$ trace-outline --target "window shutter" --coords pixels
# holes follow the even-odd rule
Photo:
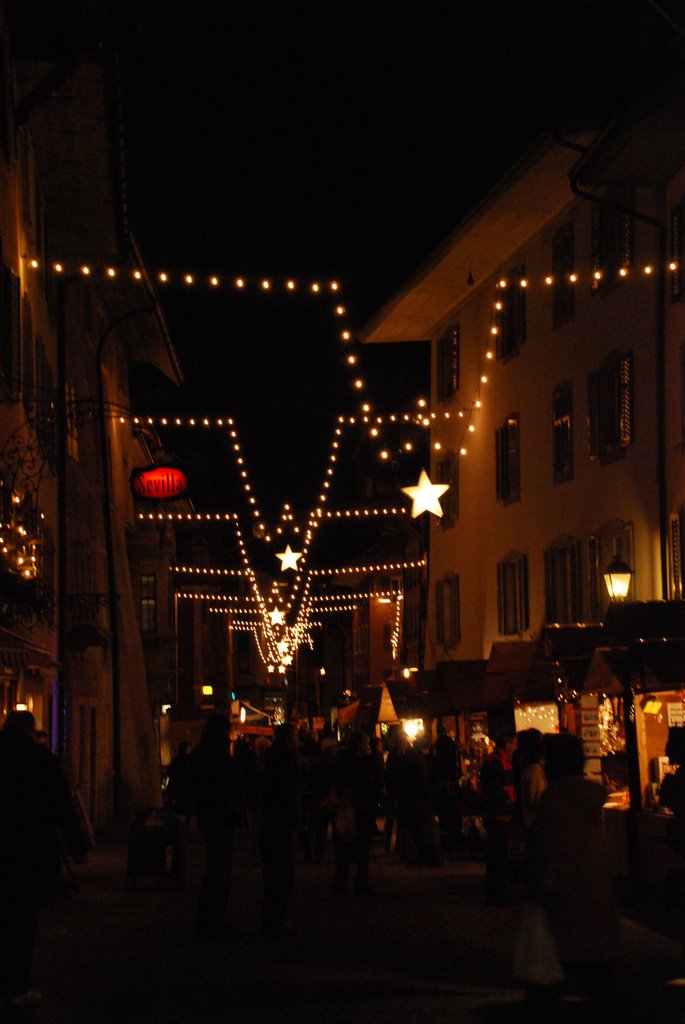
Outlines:
[[[504,495],[503,488],[503,429],[501,428],[495,431],[496,449],[496,496],[497,500],[503,500]]]
[[[630,353],[620,358],[617,367],[618,419],[618,439],[621,446],[627,446],[631,444],[633,439],[632,434],[632,356]]]
[[[595,274],[601,270],[601,218],[599,206],[593,205],[591,213],[591,228],[590,257],[592,276],[592,282],[591,287],[593,291],[598,291],[600,283]]]
[[[553,562],[553,554],[551,550],[544,550],[544,586],[545,608],[545,622],[552,623],[556,621],[556,615],[554,587]]]
[[[520,443],[519,420],[517,416],[508,418],[507,427],[508,498],[520,497]]]
[[[671,272],[671,302],[680,302],[683,297],[683,260],[685,256],[684,243],[684,231],[685,207],[682,203],[671,212],[670,258],[676,265],[676,269]]]
[[[459,582],[459,576],[453,576],[448,582],[450,598],[450,608],[449,641],[451,647],[455,645],[461,640],[460,631],[460,605]]]
[[[682,569],[681,530],[680,517],[677,515],[670,515],[670,530],[670,597],[674,600],[681,600],[683,596]]]
[[[598,373],[594,371],[588,375],[588,437],[590,454],[591,458],[595,459],[600,455],[599,426],[598,391],[599,386]]]
[[[498,631],[501,635],[505,634],[505,563],[498,563],[497,568],[497,598],[498,620]]]
[[[519,602],[518,631],[527,630],[530,624],[528,590],[528,559],[526,555],[522,555],[519,561],[519,571],[518,575],[519,591]]]
[[[436,641],[439,645],[444,646],[445,631],[444,624],[443,586],[442,580],[435,584],[436,618]]]

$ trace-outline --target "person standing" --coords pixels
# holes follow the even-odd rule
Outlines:
[[[267,937],[282,937],[295,933],[285,923],[285,917],[295,881],[294,836],[300,821],[300,805],[298,787],[298,740],[296,726],[291,723],[285,723],[276,729],[272,746],[265,754],[261,783],[260,803],[261,809],[260,849],[263,883],[263,899],[261,919],[261,934]]]
[[[508,895],[508,841],[515,801],[515,792],[512,759],[517,743],[515,736],[509,732],[502,732],[496,738],[495,749],[483,762],[480,774],[480,793],[482,801],[482,813],[486,834],[486,862],[485,893],[487,903],[500,906],[506,904]]]
[[[333,818],[333,837],[335,861],[334,892],[344,893],[350,864],[356,860],[354,891],[355,895],[371,895],[372,891],[368,884],[369,863],[372,838],[375,831],[379,791],[371,757],[368,738],[362,730],[356,728],[349,735],[345,744],[337,754],[333,777],[333,792],[340,802],[338,811]],[[350,828],[347,832],[347,818],[340,818],[340,810],[346,806],[350,809],[349,822]]]
[[[30,988],[31,974],[40,907],[54,898],[60,882],[61,842],[65,842],[68,853],[77,861],[83,861],[90,845],[65,772],[59,760],[46,746],[35,741],[35,718],[29,711],[9,712],[0,736],[0,875],[3,881],[0,903],[0,1008],[10,1009],[40,1002],[41,995]]]
[[[616,1016],[614,974],[620,948],[620,915],[610,854],[603,828],[603,807],[607,794],[606,787],[583,777],[584,755],[581,739],[571,734],[549,734],[544,737],[544,759],[548,785],[540,800],[537,817],[531,829],[531,861],[537,886],[534,895],[545,907],[564,976],[569,984],[588,1000],[593,1020],[608,1020]],[[534,994],[537,1008],[546,1000],[546,1009],[553,1009],[561,991],[555,986],[546,992],[542,990]]]
[[[206,867],[199,894],[196,921],[196,936],[201,940],[222,940],[230,937],[227,915],[231,881],[234,845],[234,831],[241,819],[238,790],[238,781],[230,753],[230,722],[226,716],[216,713],[208,719],[200,742],[190,755],[193,800],[198,826],[205,839]]]
[[[165,796],[167,803],[171,806],[178,817],[183,819],[187,829],[189,828],[192,814],[192,785],[190,756],[191,752],[191,745],[188,741],[179,742],[177,753],[172,759],[167,770]]]

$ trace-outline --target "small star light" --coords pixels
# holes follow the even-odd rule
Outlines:
[[[449,489],[450,484],[432,484],[425,470],[422,468],[418,484],[414,486],[402,488],[403,492],[411,498],[413,503],[411,513],[412,518],[416,518],[425,511],[431,512],[437,516],[442,518],[443,512],[438,499],[443,494]]]
[[[293,659],[292,655],[288,654],[283,657],[283,665],[288,666],[292,665]]]
[[[297,560],[302,557],[302,553],[293,552],[289,544],[287,546],[285,552],[277,553],[275,556],[281,560],[281,572],[290,569],[297,570]]]
[[[269,614],[272,625],[280,625],[284,623],[284,613],[278,608],[274,608]]]

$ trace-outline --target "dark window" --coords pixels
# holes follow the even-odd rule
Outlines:
[[[682,343],[680,350],[680,439],[681,449],[685,452],[685,343]]]
[[[528,575],[527,556],[515,552],[497,565],[498,599],[498,627],[500,635],[512,635],[519,634],[529,628]]]
[[[575,253],[574,224],[571,222],[560,228],[555,235],[552,244],[552,260],[553,280],[552,291],[553,313],[553,327],[557,328],[573,320],[575,316],[575,286],[570,279],[570,275],[575,271]]]
[[[18,396],[20,387],[21,373],[20,299],[20,285],[19,278],[13,274],[8,266],[3,263],[0,267],[0,369],[5,386],[12,396]]]
[[[520,439],[519,418],[518,414],[511,414],[496,432],[496,496],[499,501],[508,502],[520,499]]]
[[[440,401],[444,401],[456,393],[459,388],[459,371],[460,337],[458,325],[454,325],[438,340],[437,361],[437,375],[438,397]]]
[[[143,574],[140,578],[140,613],[141,631],[146,633],[151,632],[155,632],[157,627],[157,609],[156,578],[156,574]]]
[[[566,381],[556,388],[553,395],[553,477],[555,485],[573,478],[573,393],[572,382]]]
[[[525,341],[526,325],[526,299],[525,276],[522,268],[513,268],[498,285],[496,301],[497,354],[499,358],[506,359],[517,354],[521,344]]]
[[[545,566],[545,615],[547,623],[570,623],[582,621],[582,614],[580,564],[578,545],[572,538],[564,538],[557,542],[544,552]]]
[[[670,256],[675,268],[671,270],[671,301],[676,302],[682,301],[685,296],[684,278],[685,266],[685,202],[671,211]]]
[[[589,441],[591,457],[608,459],[622,453],[633,441],[632,406],[632,353],[611,353],[602,363],[596,372],[590,374],[588,378],[588,403]]]
[[[436,463],[437,483],[447,483],[450,489],[441,496],[440,503],[443,513],[440,521],[443,529],[452,527],[459,515],[459,468],[458,459],[454,453],[448,453],[444,458]]]
[[[620,280],[620,270],[631,266],[633,258],[633,219],[630,213],[614,207],[631,207],[632,195],[628,190],[617,190],[616,194],[607,195],[607,205],[592,206],[592,248],[591,261],[593,271],[601,275],[598,279],[593,275],[593,290],[602,292]]]
[[[444,648],[454,647],[460,640],[460,615],[459,576],[452,576],[437,582],[435,587],[436,601],[436,641],[438,645]]]

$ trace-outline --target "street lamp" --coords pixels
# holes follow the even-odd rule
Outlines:
[[[633,572],[624,560],[616,555],[606,569],[603,575],[611,601],[624,601],[628,593]]]

